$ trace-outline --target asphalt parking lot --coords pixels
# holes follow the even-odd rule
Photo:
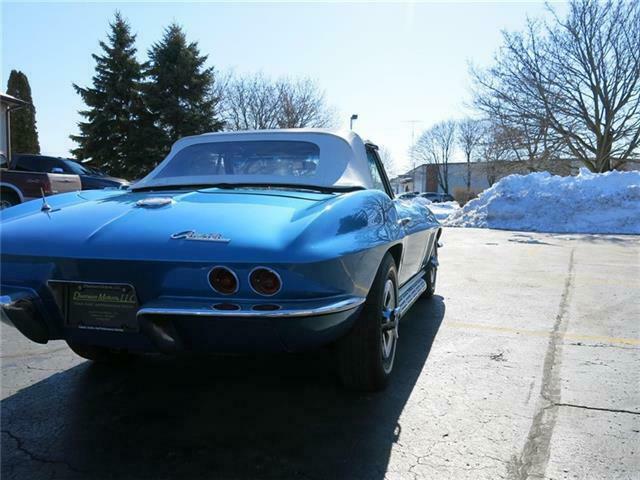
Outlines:
[[[469,229],[448,229],[444,232],[437,298],[418,302],[402,324],[394,377],[386,393],[365,396],[346,393],[337,385],[328,354],[190,359],[146,358],[123,370],[93,366],[72,354],[61,341],[42,346],[29,343],[10,328],[2,328],[2,479],[218,479],[229,478],[362,479],[465,478],[640,479],[640,237],[531,234]]]

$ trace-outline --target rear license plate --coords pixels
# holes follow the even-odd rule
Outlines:
[[[122,284],[72,284],[66,286],[66,321],[68,326],[90,329],[125,331],[138,331],[137,313],[138,309],[138,301],[133,286]]]

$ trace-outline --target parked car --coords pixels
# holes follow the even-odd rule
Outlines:
[[[438,203],[445,202],[454,201],[454,197],[449,194],[445,193],[431,192],[427,192],[420,194],[420,196],[429,200],[434,203]]]
[[[299,351],[335,344],[341,380],[348,388],[371,391],[383,388],[391,374],[397,347],[399,321],[420,296],[432,297],[436,284],[440,223],[423,205],[396,201],[374,144],[364,144],[357,134],[295,129],[252,132],[225,132],[188,137],[178,141],[162,164],[128,190],[102,190],[53,196],[49,201],[53,211],[44,216],[38,205],[25,205],[10,209],[0,225],[2,276],[0,291],[5,320],[36,343],[63,338],[78,355],[98,362],[126,358],[136,352],[208,352]]]
[[[45,173],[24,171],[17,169],[13,157],[10,165],[5,156],[0,156],[0,211],[29,200],[49,195],[80,190],[81,188],[81,182],[78,175],[71,174]]]
[[[118,188],[129,185],[128,181],[120,178],[112,177],[97,169],[92,168],[71,159],[66,158],[36,155],[19,154],[15,155],[16,161],[16,169],[24,171],[61,173],[76,174],[80,176],[83,190],[109,188]]]
[[[406,192],[399,195],[398,198],[403,199],[410,199],[415,198],[420,195],[420,193],[416,191],[417,192]]]

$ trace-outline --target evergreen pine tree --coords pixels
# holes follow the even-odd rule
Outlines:
[[[11,148],[14,153],[24,153],[39,154],[40,150],[35,115],[35,108],[32,101],[31,89],[26,75],[20,71],[12,70],[8,79],[7,94],[24,101],[30,104],[11,113]]]
[[[146,103],[156,124],[162,131],[162,139],[157,146],[162,155],[168,153],[173,142],[184,136],[222,130],[223,124],[216,115],[216,109],[218,102],[213,90],[214,78],[213,68],[205,68],[206,55],[201,55],[196,42],[187,43],[186,37],[180,26],[173,24],[166,29],[160,42],[154,44],[149,51],[149,66],[147,72],[149,80],[146,86]]]
[[[136,178],[146,173],[154,164],[155,160],[152,156],[151,150],[155,129],[144,104],[142,93],[143,67],[136,59],[135,36],[132,32],[129,25],[117,11],[114,20],[111,24],[107,43],[100,41],[100,46],[103,51],[103,55],[93,54],[92,56],[96,62],[96,72],[92,80],[93,86],[85,88],[74,85],[75,90],[82,98],[88,108],[79,112],[86,120],[79,123],[80,134],[70,136],[79,146],[71,152],[81,159],[92,159],[91,165],[105,170],[114,175]]]

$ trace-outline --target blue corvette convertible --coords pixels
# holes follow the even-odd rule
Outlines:
[[[371,391],[384,388],[393,368],[400,319],[418,298],[433,296],[438,265],[437,250],[441,229],[434,215],[417,201],[395,199],[374,144],[363,142],[357,134],[308,129],[204,134],[177,141],[168,156],[149,175],[126,190],[79,191],[32,201],[1,211],[1,302],[3,320],[37,343],[63,338],[78,355],[98,362],[129,358],[136,352],[201,352],[296,351],[334,345],[341,379],[348,388]]]

